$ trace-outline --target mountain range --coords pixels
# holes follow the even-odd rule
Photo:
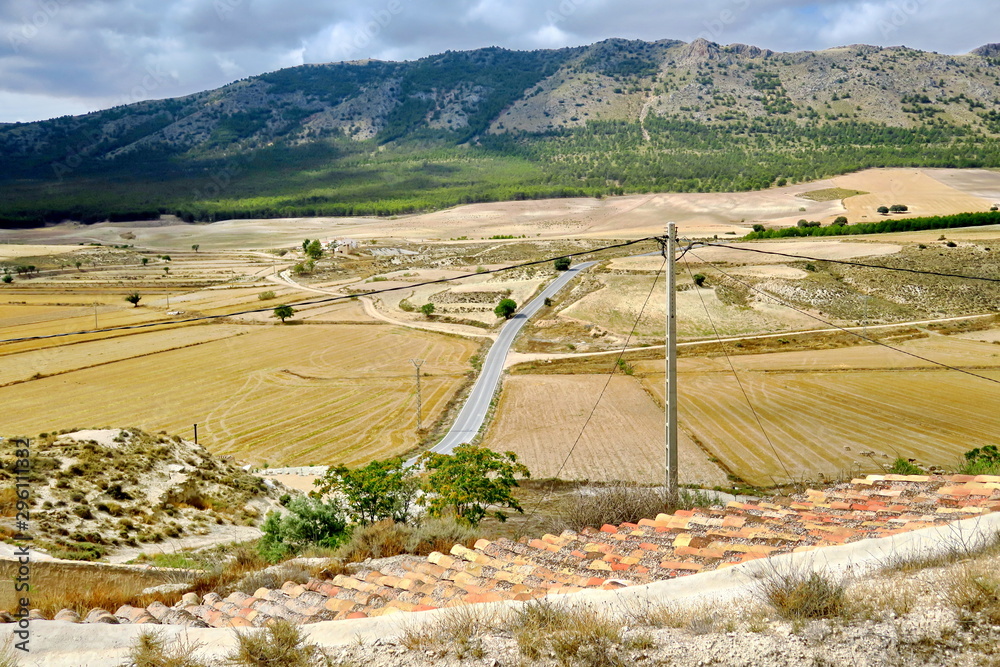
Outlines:
[[[614,39],[583,47],[526,52],[492,48],[441,54],[410,62],[361,61],[299,66],[241,80],[218,89],[175,99],[146,101],[80,116],[0,126],[0,220],[7,225],[73,220],[134,219],[172,212],[189,220],[310,215],[399,214],[475,201],[579,195],[604,196],[630,192],[748,190],[878,166],[1000,167],[1000,45],[992,44],[955,57],[901,47],[849,46],[815,52],[780,53],[741,44],[724,46],[703,40],[643,42]]]

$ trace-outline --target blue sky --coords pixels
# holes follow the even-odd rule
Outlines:
[[[696,3],[656,0],[302,0],[292,5],[285,0],[2,0],[0,7],[0,122],[29,121],[95,110],[146,99],[174,97],[220,86],[237,79],[298,64],[367,58],[412,59],[444,51],[497,45],[513,49],[552,48],[587,44],[611,37],[692,40],[701,36],[723,44],[741,42],[781,51],[814,50],[855,43],[906,46],[956,55],[1000,39],[994,3],[978,0],[957,3],[940,0],[881,0],[813,2],[793,0],[704,0]]]

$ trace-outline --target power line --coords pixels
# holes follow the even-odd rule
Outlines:
[[[699,257],[692,252],[692,255],[707,265],[712,267],[733,281],[757,293],[765,296],[782,305],[843,332],[869,342],[877,344],[900,353],[943,368],[961,373],[996,384],[1000,384],[999,380],[975,373],[965,369],[949,365],[888,344],[861,334],[823,319],[804,310],[800,309],[765,291],[759,289],[751,284],[738,279],[716,265]]]
[[[771,251],[725,244],[705,243],[699,242],[699,245],[729,249],[760,254],[779,256],[789,258],[823,262],[865,268],[869,268],[941,277],[997,283],[1000,283],[1000,279],[978,276],[931,271],[909,268],[884,266],[844,260],[828,259]]]
[[[726,346],[717,328],[703,295],[696,285],[696,290],[714,332],[717,340],[722,349],[728,364],[749,408],[753,415],[760,430],[789,480],[789,483],[793,481],[788,469],[769,436],[740,378],[730,357]],[[694,276],[689,264],[684,264],[693,282]],[[692,248],[689,246],[684,252],[689,252]]]
[[[571,258],[609,250],[627,247],[656,239],[656,237],[647,237],[640,239],[535,261],[494,269],[434,280],[354,294],[330,297],[287,304],[293,306],[307,306],[338,302],[359,297],[374,296],[397,291],[410,290],[426,286],[457,281],[486,274],[493,274],[552,262],[558,259]],[[272,311],[271,306],[217,315],[208,315],[182,319],[89,330],[5,339],[0,339],[0,343],[20,342],[99,333],[133,330],[190,323]]]
[[[666,256],[664,261],[654,275],[654,279],[649,292],[640,310],[633,326],[620,352],[619,352],[605,383],[568,453],[552,478],[557,479],[574,453],[606,392],[633,337],[656,286],[660,272],[666,265]],[[547,493],[531,512],[528,516],[534,516],[538,509],[548,498]]]

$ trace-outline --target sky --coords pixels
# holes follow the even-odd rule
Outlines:
[[[23,122],[82,113],[145,100],[174,97],[216,88],[238,79],[295,65],[367,58],[410,60],[442,52],[496,46],[514,49],[555,48],[588,44],[609,38],[694,40],[700,37],[723,44],[744,43],[780,51],[816,50],[857,43],[886,46],[899,45],[957,55],[1000,39],[994,0],[838,0],[823,2],[800,0],[403,0],[67,0],[0,0],[0,122]]]

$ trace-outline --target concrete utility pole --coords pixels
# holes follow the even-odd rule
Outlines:
[[[422,423],[422,403],[421,392],[420,369],[421,365],[425,362],[421,359],[410,359],[416,370],[417,403],[417,429],[419,432],[422,428],[421,421]]]
[[[664,247],[666,278],[665,381],[665,400],[666,486],[667,502],[675,507],[678,500],[678,452],[676,332],[675,265],[675,254],[677,242],[676,224],[672,222],[667,225],[667,238]]]

